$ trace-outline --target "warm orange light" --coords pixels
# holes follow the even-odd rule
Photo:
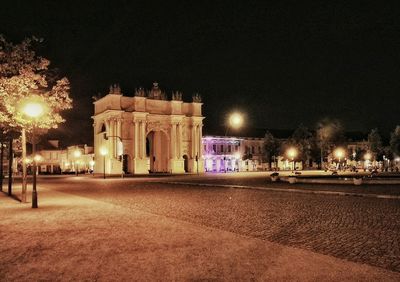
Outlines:
[[[43,159],[41,155],[38,154],[34,156],[34,158],[35,162],[39,162]]]
[[[365,154],[364,157],[365,160],[370,160],[372,157],[371,152],[370,154],[369,152]]]
[[[289,148],[287,151],[287,156],[293,160],[296,156],[297,156],[298,152],[296,148],[292,147],[293,148]]]
[[[345,150],[342,148],[337,148],[334,152],[335,157],[339,159],[342,159],[345,155]]]
[[[229,123],[232,128],[238,128],[242,126],[243,122],[243,116],[239,113],[234,113],[230,115],[229,119]]]
[[[103,157],[104,156],[108,154],[108,152],[107,148],[103,147],[101,148],[100,149],[100,153]]]

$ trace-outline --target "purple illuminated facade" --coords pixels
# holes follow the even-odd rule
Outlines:
[[[224,172],[247,171],[263,170],[262,156],[263,154],[263,138],[249,138],[213,136],[203,136],[202,140],[203,148],[204,167],[206,172]]]

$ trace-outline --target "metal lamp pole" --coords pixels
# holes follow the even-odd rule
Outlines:
[[[35,131],[35,125],[33,125],[32,132],[32,144],[33,162],[33,177],[32,196],[32,208],[38,208],[38,202],[36,185],[37,179],[36,181],[37,176],[36,178],[37,165],[35,156],[36,152]]]

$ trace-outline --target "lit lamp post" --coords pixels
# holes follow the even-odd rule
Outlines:
[[[33,156],[35,156],[36,151],[36,147],[35,132],[37,119],[43,115],[45,111],[45,106],[41,103],[38,101],[32,101],[25,103],[22,109],[22,112],[31,119],[32,119],[32,151]],[[34,158],[33,163],[33,177],[32,200],[32,208],[38,208],[37,192],[36,185],[36,180],[37,162],[36,158]],[[22,145],[26,147],[26,143]],[[25,168],[25,172],[26,174],[26,170]]]
[[[233,112],[235,113],[230,114],[228,120],[228,122],[225,133],[225,137],[227,136],[229,128],[237,129],[241,127],[242,127],[244,120],[243,115],[237,112]],[[224,156],[224,162],[225,174],[227,170],[226,167],[226,156]],[[225,152],[224,153],[225,155]]]
[[[295,164],[294,160],[295,158],[298,154],[298,152],[296,148],[292,147],[293,148],[289,148],[287,152],[287,156],[290,158],[293,164],[293,168],[292,172],[294,172],[295,168]]]
[[[78,160],[81,156],[82,154],[80,150],[78,149],[77,148],[74,152],[75,162],[75,168],[76,176],[78,176],[79,172],[79,160]]]
[[[106,177],[105,162],[106,164],[105,159],[105,158],[108,153],[108,152],[107,148],[103,147],[101,148],[100,149],[100,153],[103,157],[103,179],[107,178]]]
[[[337,148],[334,152],[335,157],[338,159],[339,166],[338,167],[339,171],[341,168],[341,159],[345,156],[345,152],[343,148]]]

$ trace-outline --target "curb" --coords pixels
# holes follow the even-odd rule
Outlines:
[[[187,185],[198,186],[213,187],[232,188],[241,189],[264,190],[264,191],[285,192],[297,193],[310,194],[332,195],[343,196],[349,196],[370,198],[389,199],[400,200],[400,196],[394,195],[371,194],[359,193],[352,193],[336,191],[313,190],[309,190],[289,188],[284,189],[284,188],[263,187],[255,186],[232,185],[216,184],[201,183],[179,182],[175,182],[171,181],[161,182],[162,181],[156,183],[172,184],[179,185]]]

